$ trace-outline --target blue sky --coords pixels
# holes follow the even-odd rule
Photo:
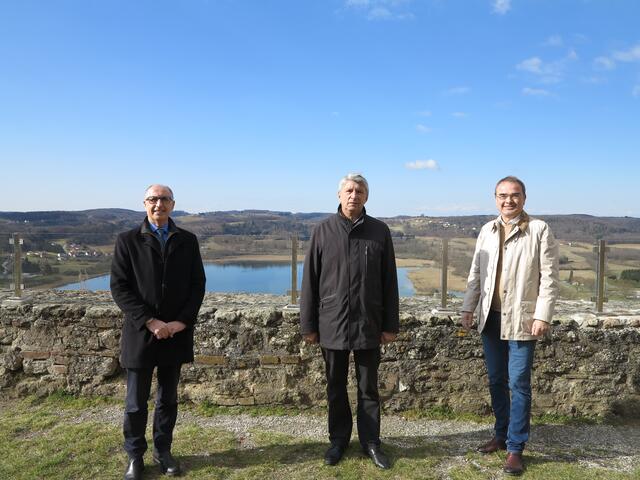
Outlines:
[[[1,0],[0,5],[0,156],[3,192],[2,210],[75,210],[104,207],[142,209],[143,188],[155,181],[173,186],[178,208],[193,212],[254,208],[293,211],[331,211],[337,206],[336,183],[347,171],[363,172],[371,186],[368,210],[373,216],[494,214],[493,185],[499,177],[515,173],[528,184],[527,209],[533,214],[568,213],[640,217],[638,186],[640,178],[640,2],[631,0],[117,0]]]

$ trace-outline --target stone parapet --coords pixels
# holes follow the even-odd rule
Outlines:
[[[222,405],[292,405],[303,407],[323,405],[326,401],[323,361],[318,347],[304,344],[298,330],[299,312],[284,309],[288,299],[283,296],[208,293],[199,315],[195,340],[195,363],[184,366],[180,390],[183,399]],[[124,376],[118,362],[122,315],[107,292],[50,292],[35,293],[33,304],[0,306],[0,391],[3,396],[45,395],[58,389],[82,395],[124,395]],[[591,302],[561,301],[558,305],[552,335],[538,342],[533,379],[533,412],[569,415],[638,415],[640,402],[640,309],[630,304],[608,304],[609,314],[595,314]],[[386,411],[442,407],[462,412],[489,413],[490,405],[481,343],[478,333],[462,331],[456,311],[460,302],[454,299],[450,311],[438,311],[439,300],[427,296],[401,299],[401,331],[397,342],[383,348],[380,370],[380,390]],[[353,394],[354,374],[352,370],[350,383]]]

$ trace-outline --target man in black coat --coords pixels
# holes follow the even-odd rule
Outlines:
[[[141,226],[121,234],[117,238],[111,271],[111,290],[113,298],[125,315],[121,339],[121,366],[127,370],[127,390],[123,429],[125,450],[129,457],[125,480],[141,479],[143,467],[143,455],[147,448],[145,433],[147,421],[147,402],[149,397],[153,371],[156,367],[158,384],[153,425],[153,459],[167,475],[180,475],[180,466],[171,454],[172,435],[177,415],[177,389],[181,365],[193,361],[193,335],[196,318],[204,296],[205,276],[197,239],[192,233],[177,227],[169,217],[175,205],[172,189],[163,185],[151,185],[145,192],[144,203],[147,215]]]
[[[316,226],[312,235],[304,266],[300,313],[302,334],[306,342],[320,344],[325,362],[328,398],[330,447],[325,454],[325,464],[334,465],[340,461],[349,443],[352,429],[352,415],[347,392],[347,381],[350,351],[353,351],[358,386],[357,409],[357,422],[358,436],[363,450],[379,468],[390,468],[390,462],[380,448],[380,403],[378,389],[378,369],[380,361],[380,345],[394,341],[399,329],[399,303],[396,264],[390,231],[386,224],[366,214],[365,205],[369,192],[367,180],[359,174],[349,174],[340,181],[338,195],[340,203],[337,213]]]

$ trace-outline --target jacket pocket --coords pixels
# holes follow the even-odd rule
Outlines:
[[[535,311],[536,301],[522,301],[520,305],[520,315],[521,319],[522,331],[527,334],[531,335],[532,327],[534,321],[533,316]]]
[[[337,294],[332,294],[320,299],[320,309],[327,309],[335,307],[337,303]]]

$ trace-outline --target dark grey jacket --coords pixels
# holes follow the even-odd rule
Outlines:
[[[381,331],[397,333],[399,329],[399,300],[395,257],[390,231],[386,224],[365,214],[354,224],[339,212],[320,223],[314,229],[305,260],[300,304],[301,334],[318,332],[321,346],[328,349],[345,350],[371,349],[380,346]]]
[[[125,315],[121,340],[121,365],[125,368],[148,368],[158,365],[174,365],[193,361],[193,342],[194,326],[205,292],[205,276],[197,239],[195,235],[178,227],[169,219],[169,236],[163,251],[146,218],[142,226],[118,235],[111,270],[111,290],[113,298]],[[151,317],[166,321],[181,321],[188,327],[171,338],[159,340],[148,330],[145,324]]]

